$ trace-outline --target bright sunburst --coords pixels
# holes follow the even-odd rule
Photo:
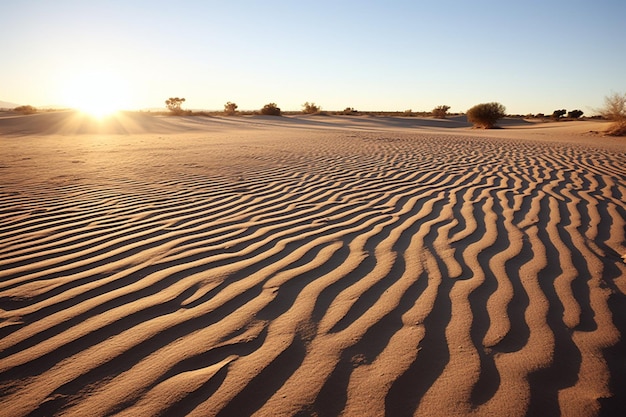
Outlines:
[[[109,72],[99,71],[93,71],[75,75],[66,88],[66,101],[70,106],[90,115],[98,118],[102,118],[110,115],[122,109],[127,99],[123,80],[114,74]]]

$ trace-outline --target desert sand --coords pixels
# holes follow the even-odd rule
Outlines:
[[[0,416],[149,416],[154,415],[189,416],[429,416],[620,415],[626,408],[626,140],[594,134],[607,126],[601,122],[532,123],[505,119],[500,130],[473,130],[462,118],[434,119],[332,116],[264,117],[167,117],[127,113],[102,123],[72,112],[17,116],[6,112],[0,121]]]

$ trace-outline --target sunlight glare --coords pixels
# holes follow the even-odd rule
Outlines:
[[[97,118],[103,118],[111,115],[122,109],[127,102],[123,80],[111,72],[93,71],[75,75],[68,83],[66,90],[67,102],[69,106]]]

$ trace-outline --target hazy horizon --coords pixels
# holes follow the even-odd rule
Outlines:
[[[305,101],[314,102],[329,111],[351,107],[365,111],[428,111],[440,104],[449,104],[451,112],[463,112],[476,103],[497,101],[505,105],[509,114],[550,113],[556,109],[580,109],[590,116],[606,95],[625,90],[623,75],[626,59],[617,45],[626,34],[621,20],[626,13],[626,3],[618,1],[529,2],[504,6],[494,1],[463,2],[454,0],[443,6],[429,2],[317,2],[311,5],[277,1],[270,6],[250,1],[230,2],[92,2],[27,0],[0,4],[0,33],[7,42],[1,47],[5,64],[0,67],[0,100],[37,106],[80,107],[93,100],[130,110],[163,107],[166,97],[186,97],[185,108],[219,110],[226,101],[236,102],[242,110],[255,110],[272,101],[286,111],[299,110]]]

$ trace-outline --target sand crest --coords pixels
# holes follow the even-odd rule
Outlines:
[[[598,125],[585,122],[545,126],[516,123],[495,131],[475,131],[461,120],[440,121],[397,118],[303,117],[175,118],[125,114],[109,125],[83,119],[72,112],[0,118],[0,382],[1,416],[54,415],[328,416],[427,415],[615,415],[625,409],[626,361],[626,142],[587,133]]]

